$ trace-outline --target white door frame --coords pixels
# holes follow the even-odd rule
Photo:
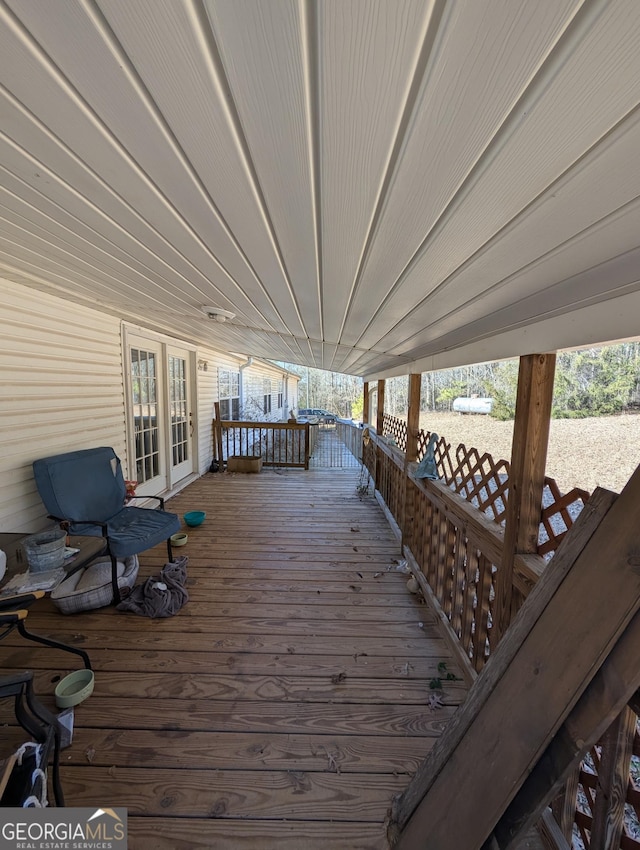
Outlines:
[[[196,405],[195,360],[195,346],[137,327],[123,325],[123,360],[125,376],[128,462],[129,476],[134,479],[138,476],[136,460],[136,412],[134,408],[131,348],[156,352],[158,401],[158,458],[159,474],[139,484],[137,491],[138,495],[158,495],[175,487],[180,481],[197,470],[198,423]],[[172,447],[172,427],[169,390],[169,355],[185,359],[189,420],[186,435],[188,460],[174,467]]]
[[[193,404],[194,397],[193,376],[193,352],[178,345],[165,345],[166,365],[168,388],[167,421],[169,486],[173,486],[179,481],[192,474],[194,470],[195,439],[195,420]],[[169,362],[171,358],[184,362],[185,368],[183,379],[174,377],[173,391],[171,385],[171,372]],[[177,399],[173,398],[174,394],[178,395]]]

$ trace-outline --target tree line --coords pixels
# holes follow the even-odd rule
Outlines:
[[[640,409],[640,342],[626,342],[608,346],[558,352],[555,377],[552,416],[556,418],[577,418],[621,413]],[[456,397],[492,397],[493,403],[492,416],[498,419],[512,419],[515,414],[518,359],[478,364],[422,374],[421,385],[421,412],[450,411]],[[298,390],[299,407],[317,407],[329,410],[345,418],[360,419],[363,407],[363,381],[357,377],[287,364],[282,364],[301,377]],[[408,408],[408,377],[387,379],[385,386],[385,411],[395,416],[405,416]]]

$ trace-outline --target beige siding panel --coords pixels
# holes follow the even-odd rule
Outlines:
[[[197,406],[198,426],[198,474],[204,474],[209,468],[213,455],[212,422],[214,415],[214,403],[218,398],[218,362],[223,355],[208,349],[198,349],[196,356],[196,363],[206,364],[206,368],[198,366],[196,373]]]
[[[288,375],[286,387],[283,378],[284,370],[257,360],[242,370],[244,386],[241,416],[248,419],[277,421],[288,418],[288,409],[297,405],[297,379]],[[198,405],[198,427],[199,473],[203,474],[208,471],[213,457],[212,422],[214,414],[214,402],[219,400],[218,383],[219,369],[225,369],[237,372],[247,359],[204,348],[199,348],[196,355],[196,360],[199,365],[196,374]],[[264,383],[265,379],[271,380],[272,410],[271,415],[264,416],[263,409]],[[282,410],[277,406],[279,390],[284,394]]]
[[[279,421],[287,418],[287,411],[278,408],[278,393],[282,385],[283,370],[257,360],[245,370],[245,394],[244,403],[249,419],[263,419],[267,421]],[[264,415],[263,406],[266,380],[270,382],[271,406],[271,413]]]
[[[126,464],[125,414],[121,350],[120,322],[116,318],[53,296],[35,292],[0,278],[0,294],[3,306],[2,331],[0,338],[0,528],[4,531],[36,531],[49,523],[33,480],[31,464],[37,457],[100,445],[111,445]]]
[[[207,348],[199,348],[196,355],[196,362],[206,363],[206,371],[203,367],[197,369],[196,376],[198,421],[198,441],[199,473],[203,474],[208,471],[213,455],[212,422],[214,415],[214,403],[219,400],[219,393],[218,378],[220,369],[238,371],[240,364],[246,362],[245,358],[235,357],[229,354]]]

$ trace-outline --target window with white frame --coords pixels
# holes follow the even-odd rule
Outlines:
[[[278,408],[280,411],[283,407],[284,399],[284,384],[281,379],[279,383],[278,394]]]
[[[222,420],[238,421],[240,418],[240,373],[224,369],[219,369],[218,377],[219,389],[220,416]]]
[[[266,415],[271,413],[272,408],[271,385],[271,379],[265,378],[263,382],[263,414]]]

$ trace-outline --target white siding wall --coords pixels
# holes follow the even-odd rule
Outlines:
[[[299,379],[291,376],[287,376],[287,385],[285,397],[286,414],[286,418],[289,419],[289,411],[293,410],[295,414],[298,408],[298,395]]]
[[[34,484],[31,466],[34,458],[99,445],[111,445],[126,465],[125,415],[121,351],[120,321],[116,318],[0,279],[0,297],[2,301],[0,346],[0,531],[36,531],[50,524]]]
[[[0,531],[36,531],[50,524],[34,483],[31,466],[34,459],[52,454],[100,445],[111,445],[122,460],[125,475],[136,477],[128,469],[121,322],[112,316],[0,279],[2,314],[0,332]],[[198,434],[198,475],[208,471],[213,455],[212,424],[215,402],[218,398],[218,368],[237,370],[247,359],[200,347],[196,353],[196,403]],[[278,394],[283,372],[275,367],[256,362],[244,370],[245,387],[258,404],[261,419],[265,377],[272,378],[272,420],[287,419],[289,408],[296,406],[297,381],[289,376],[283,399],[284,409],[278,409]]]
[[[279,421],[288,419],[288,411],[284,407],[284,393],[282,376],[283,372],[276,367],[272,367],[265,363],[255,362],[244,371],[245,390],[244,397],[245,416],[251,419],[264,419],[264,421]],[[265,392],[265,380],[270,381],[271,399],[271,413],[263,414],[263,404]],[[278,407],[278,392],[283,391],[283,408]]]
[[[213,457],[213,447],[212,424],[214,416],[214,402],[219,400],[218,383],[218,370],[222,368],[237,371],[242,359],[207,348],[199,348],[196,355],[196,361],[202,363],[196,374],[197,390],[199,469],[199,473],[203,474],[208,471]],[[206,363],[206,371],[202,364]]]

